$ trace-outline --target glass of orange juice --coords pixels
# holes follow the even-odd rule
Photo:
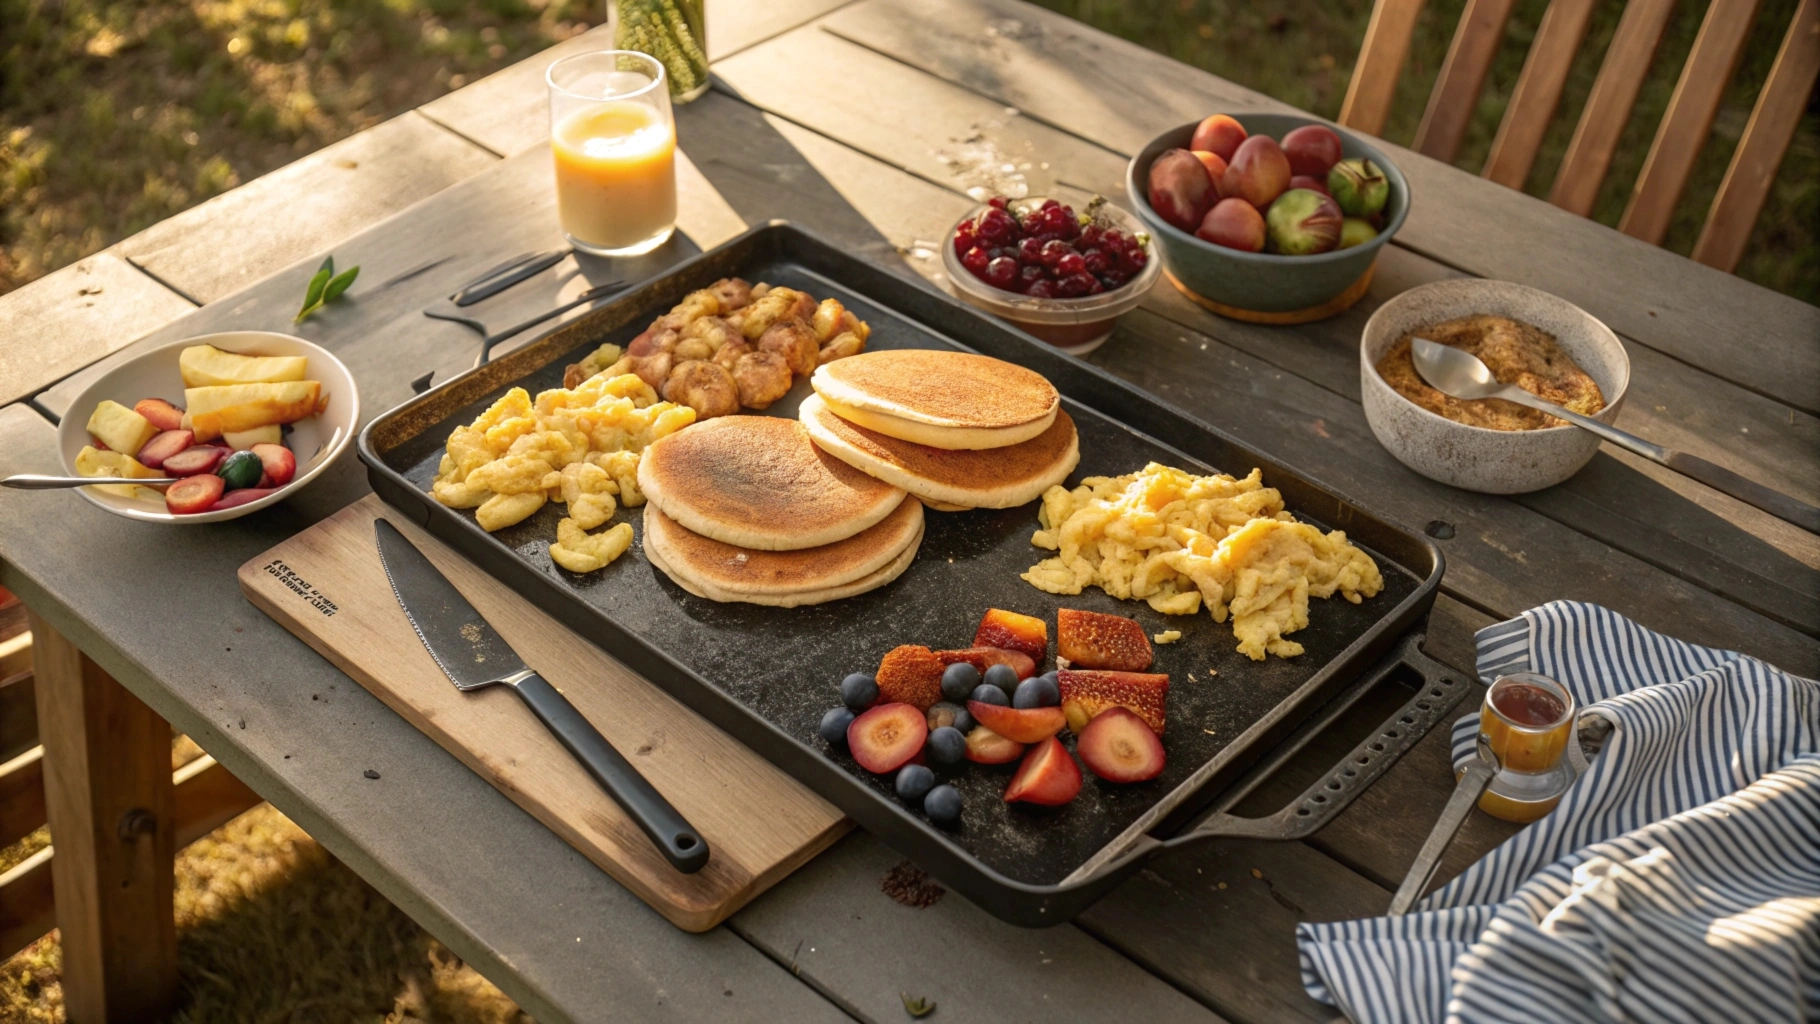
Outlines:
[[[559,225],[576,249],[600,256],[629,256],[647,252],[664,243],[674,231],[676,215],[675,129],[663,64],[651,56],[631,51],[603,51],[567,57],[552,64],[547,72]]]

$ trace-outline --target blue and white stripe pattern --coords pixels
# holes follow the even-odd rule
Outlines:
[[[1820,1021],[1820,684],[1736,653],[1697,647],[1654,633],[1600,606],[1556,601],[1479,632],[1477,669],[1486,683],[1508,672],[1535,671],[1562,682],[1586,714],[1601,716],[1613,729],[1553,812],[1521,831],[1404,916],[1299,926],[1303,982],[1312,997],[1338,1006],[1357,1022]],[[1461,724],[1476,730],[1477,712]]]

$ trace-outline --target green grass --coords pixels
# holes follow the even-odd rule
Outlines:
[[[1371,10],[1370,0],[1282,0],[1266,5],[1229,0],[1035,0],[1042,5],[1238,83],[1329,118],[1337,117]],[[1737,272],[1744,278],[1815,304],[1820,301],[1820,111],[1812,98]],[[1664,247],[1684,255],[1690,252],[1794,10],[1797,0],[1762,0],[1748,47],[1674,216]],[[1600,193],[1592,218],[1616,226],[1706,10],[1705,2],[1678,3]],[[1465,1],[1432,0],[1424,6],[1384,134],[1389,140],[1408,145],[1414,135]],[[1480,170],[1548,0],[1518,0],[1456,164],[1474,174]],[[1524,191],[1546,197],[1623,8],[1623,0],[1600,0],[1558,111]]]

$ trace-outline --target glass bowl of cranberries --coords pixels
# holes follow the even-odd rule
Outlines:
[[[1079,212],[1055,199],[1037,197],[1015,200],[995,196],[956,223],[943,250],[943,262],[954,291],[966,301],[1071,354],[1084,355],[1101,345],[1111,333],[1117,318],[1137,305],[1159,277],[1161,262],[1152,256],[1150,239],[1141,222],[1097,196]]]

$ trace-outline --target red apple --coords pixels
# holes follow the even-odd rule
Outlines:
[[[1237,120],[1226,114],[1216,114],[1204,119],[1196,128],[1191,139],[1189,149],[1211,152],[1219,156],[1225,161],[1230,161],[1234,153],[1247,138],[1247,132]]]
[[[1228,165],[1225,159],[1215,153],[1208,151],[1193,151],[1193,155],[1206,167],[1215,190],[1215,197],[1217,202],[1217,190]]]
[[[1298,174],[1292,177],[1290,181],[1289,189],[1306,189],[1319,192],[1331,198],[1331,193],[1327,186],[1325,176],[1318,177]]]
[[[1287,158],[1275,140],[1265,136],[1252,136],[1244,141],[1232,157],[1219,189],[1220,195],[1244,199],[1261,210],[1266,208],[1288,188],[1292,172]]]
[[[1263,251],[1266,239],[1266,222],[1259,210],[1243,199],[1227,198],[1220,201],[1208,212],[1196,232],[1196,236],[1214,244],[1249,252]]]
[[[1025,754],[1017,772],[1003,796],[1006,803],[1021,801],[1047,806],[1057,806],[1068,803],[1078,794],[1083,781],[1079,767],[1064,746],[1052,736],[1031,747]]]
[[[1148,179],[1148,201],[1158,216],[1168,223],[1184,231],[1193,232],[1216,198],[1214,186],[1205,166],[1188,150],[1172,149],[1161,153],[1153,162]]]
[[[1293,174],[1325,178],[1330,169],[1342,158],[1341,140],[1335,132],[1323,125],[1305,125],[1283,135],[1281,146],[1289,161]]]

